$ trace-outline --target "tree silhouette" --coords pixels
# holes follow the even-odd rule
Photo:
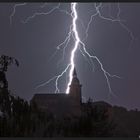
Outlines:
[[[19,66],[19,62],[14,57],[10,57],[5,55],[1,55],[0,60],[0,108],[2,112],[3,110],[3,112],[8,114],[10,117],[11,113],[11,109],[10,104],[11,104],[8,88],[8,82],[6,77],[6,73],[8,69],[8,67],[12,64],[16,64],[14,65]]]
[[[14,65],[19,66],[19,62],[17,61],[18,60],[13,57],[10,57],[5,55],[1,55],[0,60],[0,88],[8,88],[8,82],[6,78],[6,73],[8,69],[8,65],[9,66],[12,64],[16,64]]]

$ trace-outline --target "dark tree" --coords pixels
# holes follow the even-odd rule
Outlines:
[[[6,88],[7,90],[8,86],[8,82],[6,78],[6,73],[8,69],[8,65],[9,66],[12,64],[16,64],[14,65],[19,66],[19,62],[17,61],[18,60],[13,57],[11,57],[4,55],[3,54],[0,58],[0,88]]]

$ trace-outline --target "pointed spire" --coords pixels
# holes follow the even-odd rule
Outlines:
[[[77,77],[77,73],[75,68],[74,66],[73,76]]]

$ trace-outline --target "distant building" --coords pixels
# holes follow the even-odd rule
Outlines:
[[[32,99],[30,103],[31,103],[31,105],[35,103],[38,107],[40,109],[43,111],[53,113],[55,117],[70,116],[80,116],[81,114],[81,102],[82,104],[81,97],[81,87],[82,87],[80,83],[78,78],[77,77],[76,69],[74,67],[73,78],[70,87],[70,93],[68,94],[64,93],[60,93],[42,94],[35,94]]]

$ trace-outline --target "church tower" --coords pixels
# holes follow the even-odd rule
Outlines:
[[[78,78],[77,77],[76,69],[74,68],[73,74],[73,78],[70,86],[70,94],[69,92],[70,96],[74,97],[78,102],[79,100],[81,104],[81,89],[82,85],[80,83]]]

